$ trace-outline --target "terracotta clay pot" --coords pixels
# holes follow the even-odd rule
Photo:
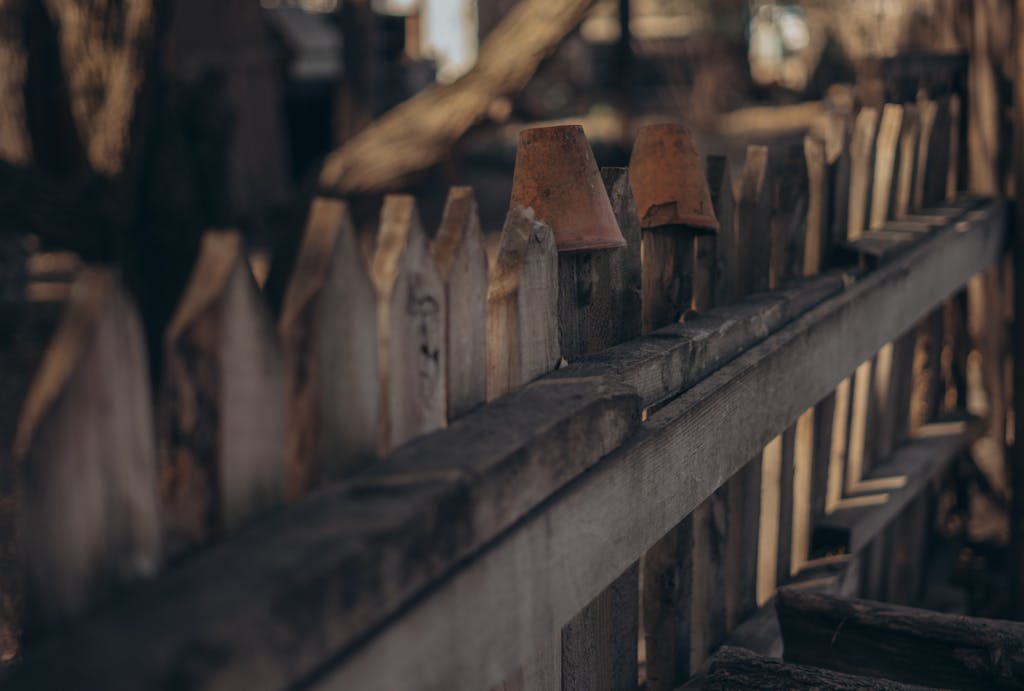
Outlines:
[[[568,125],[525,129],[520,133],[513,179],[511,206],[532,207],[538,220],[544,221],[552,228],[558,250],[563,252],[624,247],[626,242],[618,226],[593,153],[580,125]]]
[[[642,228],[655,228],[669,226],[685,226],[700,233],[713,234],[719,230],[719,224],[715,216],[708,185],[692,133],[683,125],[670,123],[645,126],[640,129],[633,150],[629,167],[630,180]]]

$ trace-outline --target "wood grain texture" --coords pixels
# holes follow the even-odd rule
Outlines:
[[[918,175],[918,163],[920,139],[921,121],[919,110],[915,104],[905,104],[903,108],[903,124],[899,141],[898,166],[892,208],[892,218],[899,219],[905,217],[913,208],[913,197]]]
[[[444,286],[421,226],[414,198],[407,195],[388,195],[384,200],[371,268],[371,276],[377,293],[378,311],[378,373],[380,384],[380,401],[378,450],[382,455],[411,439],[434,430],[445,424],[447,371],[446,335],[447,311]]]
[[[181,678],[183,665],[214,645],[220,655],[204,658],[199,672],[209,687],[277,688],[318,670],[317,683],[359,688],[480,688],[499,683],[656,541],[709,496],[776,434],[837,385],[837,379],[910,323],[933,309],[939,299],[998,256],[1004,233],[1001,207],[986,206],[976,216],[929,236],[904,257],[867,276],[735,358],[658,411],[630,441],[610,455],[578,441],[608,427],[606,418],[564,413],[577,392],[555,402],[543,387],[562,385],[575,366],[500,400],[397,452],[412,469],[425,458],[465,453],[467,478],[485,478],[503,488],[502,473],[473,473],[473,463],[491,447],[490,463],[502,464],[495,457],[529,460],[529,467],[561,472],[557,459],[572,459],[555,494],[544,481],[534,485],[545,507],[502,523],[500,511],[483,511],[501,530],[470,529],[457,517],[461,488],[446,483],[447,473],[430,474],[435,483],[415,484],[416,474],[363,488],[325,490],[176,570],[144,591],[45,642],[4,679],[12,689],[59,686],[61,678],[108,688],[132,688]],[[559,436],[574,428],[584,436],[549,444],[535,428],[496,424],[516,411]],[[364,580],[343,598],[344,573],[393,573],[394,578]],[[496,428],[530,441],[529,454],[506,437],[494,448]],[[294,566],[300,555],[318,555],[299,579]],[[343,546],[365,559],[365,570],[345,557]],[[197,640],[196,611],[209,623]],[[429,597],[409,600],[429,585]],[[764,396],[772,396],[778,405],[763,407]],[[440,524],[457,533],[434,533]],[[378,571],[382,564],[396,565],[395,571]],[[592,420],[580,429],[569,421]]]
[[[904,115],[903,106],[887,102],[883,107],[878,127],[872,185],[870,213],[868,227],[872,229],[880,227],[894,215],[894,187],[897,183],[900,163],[900,142],[902,138]]]
[[[850,241],[858,239],[868,229],[875,158],[875,144],[878,126],[879,114],[877,108],[865,107],[859,111],[855,121],[850,148],[850,174],[848,212],[846,231],[846,239]]]
[[[952,615],[864,600],[847,600],[821,593],[801,592],[787,589],[779,593],[776,604],[785,644],[785,660],[799,664],[813,664],[846,673],[854,671],[900,682],[947,688],[989,688],[997,686],[1018,687],[1023,683],[1024,625],[1014,622]]]
[[[552,233],[548,226],[535,219],[532,210],[515,207],[509,211],[503,228],[497,257],[491,273],[488,296],[488,369],[487,394],[490,401],[553,369],[559,360],[557,254]]]
[[[602,173],[616,219],[627,245],[618,249],[588,252],[559,253],[559,331],[563,358],[571,360],[632,339],[640,335],[640,303],[647,298],[641,294],[641,230],[626,168],[606,169]],[[635,688],[638,679],[637,652],[640,595],[638,591],[639,564],[635,563],[576,615],[562,630],[561,675],[563,691]]]
[[[849,691],[853,690],[876,691],[896,691],[923,688],[874,678],[823,670],[813,665],[796,665],[773,658],[761,656],[741,648],[724,647],[711,660],[708,673],[701,681],[701,688],[709,691],[726,690],[742,688],[779,689],[815,689],[823,691]]]
[[[627,243],[623,248],[586,252],[564,252],[559,254],[558,280],[559,284],[559,339],[562,356],[571,362],[584,355],[602,350],[634,338],[640,334],[641,271],[640,260],[640,227],[629,184],[627,168],[604,168],[602,174],[619,226]]]
[[[165,334],[165,385],[162,416],[167,429],[163,432],[160,479],[167,550],[173,555],[234,530],[257,515],[282,504],[285,492],[286,414],[286,372],[271,317],[252,276],[237,232],[212,230],[204,235],[195,268]]]
[[[278,326],[288,370],[288,494],[293,499],[326,480],[335,480],[371,462],[376,456],[378,440],[379,390],[376,294],[345,202],[319,197],[313,201],[298,258],[285,294]]]
[[[817,275],[827,264],[832,248],[830,205],[829,171],[825,143],[817,138],[809,136],[804,139],[803,146],[807,176],[808,196],[806,218],[806,233],[804,242],[803,261],[799,274],[805,276]]]
[[[75,280],[63,318],[27,393],[15,439],[15,458],[20,472],[17,525],[26,580],[24,630],[30,638],[42,630],[68,619],[101,602],[125,584],[154,573],[162,559],[156,474],[156,454],[147,357],[140,319],[126,293],[110,270],[87,269]]]
[[[431,252],[437,264],[445,292],[446,308],[445,340],[447,351],[447,418],[451,420],[459,417],[486,400],[487,362],[486,322],[487,318],[488,267],[473,189],[466,187],[454,187],[449,192],[439,230],[431,245]]]
[[[677,321],[691,308],[695,265],[695,235],[682,227],[647,229],[642,230],[642,308],[643,312],[642,327],[644,332],[649,332]]]
[[[714,236],[701,236],[697,238],[697,258],[698,276],[694,291],[695,297],[694,308],[700,313],[714,305],[727,305],[734,302],[737,283],[737,232],[735,218],[735,200],[728,159],[723,156],[711,155],[706,158],[706,175],[716,216],[720,225],[719,233]]]

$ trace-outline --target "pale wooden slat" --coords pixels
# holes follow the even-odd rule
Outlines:
[[[488,295],[488,367],[487,394],[490,401],[553,369],[559,360],[557,309],[557,281],[558,257],[550,227],[535,219],[532,210],[515,207],[508,212],[502,232],[499,249],[490,279]]]
[[[868,227],[872,229],[879,228],[893,216],[894,196],[894,186],[898,181],[898,172],[900,164],[900,142],[902,137],[904,118],[903,106],[887,102],[883,107],[878,127],[872,185],[870,214]]]
[[[849,371],[897,332],[935,307],[935,301],[999,256],[1004,232],[1002,210],[986,206],[955,227],[942,229],[893,262],[857,282],[750,349],[654,414],[635,439],[587,472],[569,471],[576,480],[528,516],[521,515],[486,549],[467,560],[466,539],[489,540],[494,535],[445,520],[455,533],[438,533],[425,519],[460,505],[462,494],[446,495],[453,503],[437,504],[437,485],[406,485],[402,492],[347,494],[343,489],[322,491],[291,510],[178,569],[171,578],[51,640],[20,663],[5,680],[14,689],[62,686],[61,678],[109,688],[114,674],[121,685],[137,686],[179,674],[181,657],[197,643],[194,611],[206,612],[205,621],[229,624],[202,630],[203,643],[223,651],[209,674],[256,688],[277,688],[316,669],[322,682],[360,688],[485,687],[505,679],[524,659],[526,648],[554,633],[656,541],[713,492],[779,430],[835,387],[840,372]],[[502,429],[531,439],[540,435],[515,425],[493,426],[494,420],[536,409],[548,398],[545,381],[504,399],[400,450],[410,464],[476,443],[472,458],[480,457],[489,440],[483,430]],[[343,544],[372,563],[403,565],[380,571],[392,586],[372,596],[359,588],[310,590],[308,584],[342,583],[353,562],[338,550]],[[400,514],[416,540],[405,545],[411,552],[383,552],[383,542],[366,534],[368,519],[391,520]],[[561,458],[577,458],[587,444],[537,442],[530,467],[552,468]],[[284,601],[302,602],[303,627],[271,628]],[[297,582],[293,577],[297,555],[317,555]],[[569,395],[552,410],[536,411],[542,420],[569,419],[556,411],[574,399]],[[553,435],[572,426],[533,422]],[[429,585],[429,594],[409,605],[410,593]],[[499,453],[522,458],[518,446]],[[772,396],[778,405],[763,407],[764,396]],[[388,626],[376,628],[400,609]],[[361,518],[352,501],[368,512]],[[363,606],[359,618],[350,609]]]
[[[313,201],[293,274],[286,289],[278,327],[282,340],[288,372],[288,477],[289,497],[296,498],[324,480],[337,479],[375,459],[378,437],[379,390],[376,295],[345,202],[319,197]]]
[[[371,268],[371,276],[377,293],[378,311],[378,369],[380,384],[379,442],[378,449],[383,454],[415,437],[437,429],[445,423],[447,368],[446,337],[447,312],[444,286],[420,223],[414,198],[407,195],[388,195],[384,200]]]
[[[900,136],[898,157],[899,161],[894,193],[894,203],[892,209],[892,218],[900,219],[907,215],[913,208],[913,197],[918,175],[918,165],[921,122],[921,117],[918,107],[914,104],[905,104],[903,108],[903,125]]]
[[[447,418],[452,421],[486,400],[487,352],[486,332],[487,308],[488,268],[476,203],[472,189],[468,187],[454,187],[449,192],[439,229],[431,245],[431,251],[437,264],[444,287],[447,308],[445,334],[447,353]]]
[[[161,458],[160,484],[168,552],[174,554],[236,529],[255,516],[281,504],[285,495],[286,411],[286,373],[274,326],[250,271],[238,232],[213,230],[203,236],[199,257],[183,296],[165,334],[166,379],[163,417],[168,425]]]
[[[875,145],[879,116],[878,110],[872,107],[863,107],[857,115],[850,145],[850,172],[849,195],[846,240],[851,241],[858,239],[868,227],[870,209],[875,153]]]
[[[115,277],[109,270],[89,269],[82,271],[72,286],[61,324],[45,354],[25,400],[15,437],[14,456],[20,472],[17,514],[20,558],[26,568],[24,630],[29,637],[98,603],[124,584],[152,574],[162,560],[153,415],[145,341],[139,316]]]
[[[918,140],[916,174],[914,180],[914,185],[911,200],[911,210],[917,210],[933,203],[926,194],[926,180],[929,175],[928,168],[935,165],[931,155],[935,125],[938,114],[938,103],[933,100],[922,100],[917,103],[919,122],[920,123]]]

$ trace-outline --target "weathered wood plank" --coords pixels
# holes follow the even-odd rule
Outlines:
[[[515,207],[508,212],[502,232],[499,249],[491,275],[488,293],[487,347],[488,353],[487,395],[490,400],[502,395],[551,370],[556,366],[560,357],[558,335],[558,285],[557,281],[558,259],[551,228],[535,219],[532,210]]]
[[[87,268],[75,279],[60,326],[48,347],[25,400],[14,441],[14,457],[19,471],[18,520],[19,552],[25,568],[25,608],[23,629],[28,638],[101,602],[127,583],[155,573],[161,557],[155,438],[147,356],[140,318],[112,271]]]
[[[458,518],[464,492],[443,480],[454,475],[434,471],[435,483],[415,485],[416,474],[363,486],[326,490],[305,499],[288,512],[213,549],[113,607],[43,643],[4,679],[13,689],[61,686],[62,679],[114,689],[158,685],[181,676],[184,662],[215,645],[218,657],[204,656],[201,672],[209,687],[276,688],[319,670],[318,682],[361,688],[480,688],[500,682],[666,532],[715,491],[775,434],[836,386],[836,380],[1000,253],[1003,228],[1002,209],[987,207],[969,221],[933,234],[905,257],[868,276],[742,354],[662,408],[630,442],[595,466],[605,451],[577,440],[607,434],[609,409],[604,403],[582,418],[579,389],[569,390],[565,371],[474,412],[445,429],[398,450],[410,468],[420,468],[427,457],[463,458],[467,483],[489,476],[492,487],[506,487],[507,462],[551,473],[570,485],[552,496],[553,482],[511,482],[514,487],[533,486],[535,502],[548,497],[543,510],[523,515],[528,499],[507,514],[490,496],[480,505],[479,529]],[[486,457],[494,472],[472,472],[478,460]],[[410,602],[410,597],[430,585],[430,596]],[[370,573],[376,577],[352,581],[343,574]],[[530,418],[517,425],[502,424],[514,415]],[[495,429],[508,433],[495,449]],[[488,541],[493,541],[472,559],[465,558]],[[400,608],[402,615],[377,628]],[[765,408],[765,395],[779,403]],[[295,571],[300,556],[307,569]]]
[[[288,372],[288,493],[293,500],[324,480],[336,479],[375,459],[378,439],[379,392],[376,295],[345,202],[320,197],[314,200],[293,274],[285,292],[279,325]]]
[[[487,331],[482,327],[487,321],[488,267],[473,189],[466,187],[454,187],[449,192],[438,233],[431,244],[431,252],[436,262],[444,288],[447,308],[446,313],[445,340],[447,351],[447,418],[451,420],[463,415],[486,400],[487,366]]]
[[[869,228],[879,228],[894,215],[894,186],[898,183],[900,160],[900,145],[904,124],[904,106],[887,102],[883,107],[878,129],[872,186]]]
[[[742,688],[815,689],[823,691],[877,690],[896,691],[923,688],[873,678],[824,670],[812,665],[794,665],[774,658],[764,657],[740,648],[724,647],[711,660],[708,673],[702,680],[701,688],[710,691]]]
[[[772,251],[770,226],[771,214],[771,187],[769,179],[769,150],[763,146],[749,146],[740,180],[735,210],[738,260],[736,297],[743,297],[751,293],[768,290],[770,281],[770,259]]]
[[[371,276],[377,293],[378,309],[378,373],[380,381],[379,450],[382,455],[411,439],[439,428],[445,423],[447,370],[446,337],[447,312],[444,286],[420,223],[414,198],[408,195],[388,195],[384,200],[371,268]]]
[[[777,595],[776,604],[785,644],[785,660],[799,664],[812,664],[841,672],[856,672],[905,683],[946,688],[989,688],[995,686],[1020,687],[1024,682],[1024,623],[952,615],[865,600],[848,600],[824,594],[785,589]]]
[[[212,231],[204,234],[198,259],[189,283],[165,334],[165,391],[163,419],[169,427],[164,433],[164,451],[160,460],[160,482],[167,553],[174,555],[231,531],[256,516],[283,503],[286,486],[286,397],[287,377],[274,326],[248,266],[238,232]]]
[[[712,155],[706,158],[706,173],[713,207],[720,226],[718,234],[697,237],[698,278],[694,290],[694,308],[699,312],[703,312],[711,306],[732,304],[735,300],[735,290],[737,283],[737,245],[734,194],[727,157]]]
[[[875,155],[875,145],[879,116],[878,109],[871,107],[863,107],[856,117],[850,148],[850,172],[849,195],[846,237],[848,241],[856,240],[868,229]]]

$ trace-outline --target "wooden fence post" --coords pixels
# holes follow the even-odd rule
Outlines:
[[[163,414],[170,427],[165,433],[166,448],[162,454],[160,480],[168,553],[174,555],[233,530],[256,515],[281,504],[285,495],[286,411],[286,374],[271,317],[250,271],[238,232],[212,231],[204,234],[195,268],[165,335],[166,388]]]
[[[379,393],[376,295],[345,202],[327,198],[314,199],[299,254],[284,296],[279,327],[289,375],[288,484],[290,498],[295,499],[324,480],[337,479],[375,459],[378,437]]]
[[[641,229],[630,185],[628,169],[623,168],[604,168],[601,174],[618,224],[627,244],[624,248],[559,254],[559,331],[563,357],[571,361],[583,355],[602,350],[640,335],[640,251]],[[564,627],[562,633],[562,687],[563,691],[591,689],[634,689],[638,680],[637,655],[639,603],[638,582],[639,566],[635,563]]]
[[[78,614],[125,583],[156,572],[161,556],[154,428],[148,363],[140,318],[113,274],[108,270],[87,269],[75,280],[61,325],[47,350],[27,396],[15,436],[14,455],[19,466],[18,529],[27,582],[24,632],[29,635]]]
[[[726,523],[728,534],[725,572],[727,629],[731,629],[757,608],[757,562],[761,508],[762,460],[760,455],[748,462],[726,485],[728,508]],[[768,153],[764,146],[749,146],[740,182],[736,206],[736,235],[738,239],[738,275],[737,298],[742,298],[752,292],[768,289],[770,248],[769,221]]]
[[[447,416],[449,420],[459,417],[486,400],[486,366],[487,275],[488,269],[475,198],[471,187],[455,187],[450,190],[438,233],[431,246],[445,289],[447,308],[446,338],[447,350]]]
[[[1015,43],[1015,76],[1013,124],[1013,169],[1017,187],[1017,204],[1012,217],[1013,289],[1012,355],[1013,361],[1012,400],[1014,404],[1014,429],[1022,431],[1016,433],[1010,452],[1009,472],[1012,497],[1010,511],[1010,540],[1009,569],[1012,607],[1016,617],[1024,617],[1024,215],[1021,208],[1021,182],[1024,178],[1024,79],[1024,42],[1018,39]],[[1015,4],[1014,36],[1024,35],[1024,0],[1018,0]]]
[[[388,195],[383,204],[378,237],[371,267],[371,276],[377,293],[380,394],[379,440],[378,447],[382,455],[411,439],[439,428],[445,424],[447,355],[445,349],[446,307],[444,286],[420,223],[414,199],[407,195]]]

